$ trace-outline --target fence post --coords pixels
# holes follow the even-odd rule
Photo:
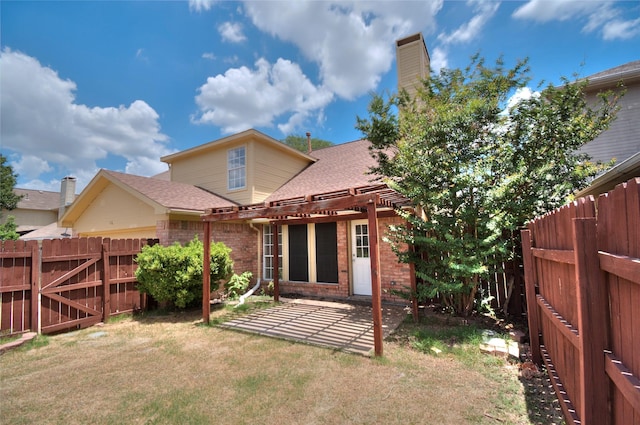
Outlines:
[[[522,244],[523,265],[525,273],[525,288],[527,307],[527,312],[530,341],[531,354],[533,362],[538,365],[542,364],[539,332],[540,334],[539,313],[535,288],[536,282],[536,273],[532,251],[531,230],[521,230]]]
[[[204,221],[203,264],[203,276],[202,299],[202,311],[203,323],[208,324],[210,323],[210,306],[211,264],[211,221]]]
[[[40,322],[40,316],[39,312],[40,308],[40,282],[41,260],[39,242],[34,242],[31,247],[31,291],[30,308],[31,312],[30,316],[30,328],[32,332],[40,333],[41,329]]]
[[[580,375],[579,387],[581,402],[580,420],[583,425],[608,425],[610,417],[608,410],[608,391],[609,385],[605,370],[605,358],[604,351],[607,341],[608,295],[602,269],[600,269],[597,245],[596,218],[574,218],[573,223],[573,241],[575,257],[575,269],[580,355],[579,359]]]
[[[110,253],[109,255],[110,247],[110,240],[108,239],[105,241],[103,241],[102,248],[102,255],[103,271],[102,275],[103,283],[103,295],[102,299],[103,315],[103,322],[107,322],[110,316]]]

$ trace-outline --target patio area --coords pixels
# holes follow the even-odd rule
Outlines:
[[[282,304],[247,315],[222,324],[219,326],[229,329],[242,331],[330,348],[363,355],[371,355],[374,347],[374,341],[372,317],[372,307],[367,305],[300,299],[281,299]],[[404,307],[396,305],[382,305],[382,319],[383,337],[386,337],[397,328],[409,313]]]

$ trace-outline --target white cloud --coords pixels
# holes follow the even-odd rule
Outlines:
[[[613,20],[604,24],[602,30],[603,40],[630,39],[640,35],[640,18],[637,19],[624,21],[622,20]]]
[[[471,0],[466,3],[470,6],[473,6],[475,14],[470,21],[462,25],[450,34],[442,33],[438,36],[438,40],[446,45],[451,44],[455,44],[466,43],[476,39],[487,23],[494,15],[500,6],[500,2],[481,0]]]
[[[512,108],[519,104],[520,102],[525,101],[532,98],[539,98],[541,94],[539,91],[535,91],[529,87],[522,87],[517,89],[513,95],[508,99],[506,109],[507,111]]]
[[[442,7],[442,0],[422,2],[408,1],[388,2],[342,1],[244,2],[243,12],[259,30],[297,47],[305,59],[319,66],[319,81],[316,85],[302,71],[300,66],[280,57],[273,65],[263,58],[256,61],[254,70],[243,66],[209,78],[199,89],[196,101],[200,112],[191,118],[193,122],[220,125],[225,133],[239,131],[250,127],[271,126],[276,125],[285,134],[293,132],[313,119],[320,123],[325,119],[324,108],[336,97],[351,100],[375,90],[384,74],[390,70],[395,58],[395,40],[419,31],[428,32],[435,27],[435,16]],[[242,28],[233,28],[227,23],[218,29],[227,40],[237,40]]]
[[[110,107],[91,107],[76,103],[74,93],[77,87],[73,81],[61,79],[55,71],[40,64],[38,60],[22,53],[4,49],[0,54],[0,69],[2,76],[0,83],[2,119],[1,135],[3,148],[11,149],[13,162],[25,175],[35,181],[44,173],[55,171],[61,175],[73,175],[77,177],[79,187],[88,182],[77,176],[92,176],[98,168],[98,161],[109,156],[121,157],[127,161],[127,168],[137,169],[141,175],[156,174],[158,167],[152,163],[172,151],[164,144],[169,138],[160,132],[159,117],[155,110],[142,100],[136,100],[128,106]]]
[[[215,60],[216,58],[215,54],[211,52],[206,52],[202,54],[202,58],[205,59],[211,60]]]
[[[206,10],[206,11],[210,10],[215,0],[189,0],[189,9],[193,11],[200,12],[204,10]]]
[[[599,32],[604,40],[625,39],[630,39],[640,34],[640,18],[634,19],[626,19],[622,17],[625,13],[612,0],[595,1],[547,0],[531,0],[513,12],[513,17],[520,19],[526,19],[541,23],[553,21],[581,20],[586,21],[583,27],[583,32]]]
[[[19,161],[12,162],[12,166],[15,172],[21,177],[28,179],[32,179],[37,178],[40,174],[49,172],[53,170],[49,163],[41,158],[31,155],[24,155],[17,160]]]
[[[430,53],[430,64],[431,68],[436,74],[439,73],[442,68],[447,68],[448,66],[447,55],[447,51],[441,47],[437,47]]]
[[[319,65],[322,85],[341,98],[353,99],[376,88],[383,74],[389,71],[395,56],[394,41],[402,37],[420,31],[427,31],[435,26],[435,16],[442,6],[441,1],[362,2],[358,1],[301,1],[278,4],[271,2],[245,2],[245,9],[248,16],[259,29],[280,39],[295,44],[307,59]]]
[[[254,70],[244,67],[229,69],[224,74],[208,78],[206,83],[198,89],[199,93],[195,98],[201,112],[192,118],[192,122],[211,124],[222,127],[222,131],[226,133],[238,132],[252,127],[271,126],[276,119],[284,118],[287,122],[279,125],[280,129],[286,133],[325,107],[333,98],[332,93],[323,87],[315,87],[302,72],[299,66],[287,60],[279,59],[273,65],[263,58],[256,61]]]
[[[468,0],[467,5],[473,8],[474,16],[468,21],[461,25],[450,33],[443,32],[438,35],[438,40],[441,44],[434,48],[431,58],[431,68],[437,73],[440,69],[449,67],[447,59],[450,45],[469,43],[476,39],[490,20],[495,14],[500,6],[500,2],[488,0]]]
[[[224,41],[235,43],[239,43],[246,40],[246,36],[242,33],[242,25],[238,23],[226,22],[218,26],[218,31],[222,37]]]
[[[513,17],[521,19],[527,19],[542,23],[554,20],[564,21],[582,15],[588,15],[599,9],[608,2],[594,1],[555,0],[554,0],[531,0],[521,6],[513,13]]]

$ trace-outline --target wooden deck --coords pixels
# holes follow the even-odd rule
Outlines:
[[[222,324],[221,327],[325,347],[337,350],[366,355],[371,355],[374,347],[374,341],[372,317],[372,307],[364,305],[299,299],[293,300],[280,299],[284,302],[278,306],[256,312]],[[382,306],[384,337],[388,336],[407,316],[408,312],[403,306]]]

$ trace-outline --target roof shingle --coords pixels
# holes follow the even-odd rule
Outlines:
[[[106,170],[102,170],[107,174],[116,179],[153,201],[161,205],[166,208],[183,210],[202,211],[208,208],[220,208],[233,206],[238,204],[231,201],[192,185],[147,177],[138,176]]]
[[[370,142],[365,139],[333,146],[312,152],[311,156],[318,158],[317,162],[310,165],[270,195],[266,200],[268,202],[288,199],[311,194],[325,193],[375,184],[375,176],[368,174],[369,168],[376,165],[376,161],[370,154],[369,150]]]

